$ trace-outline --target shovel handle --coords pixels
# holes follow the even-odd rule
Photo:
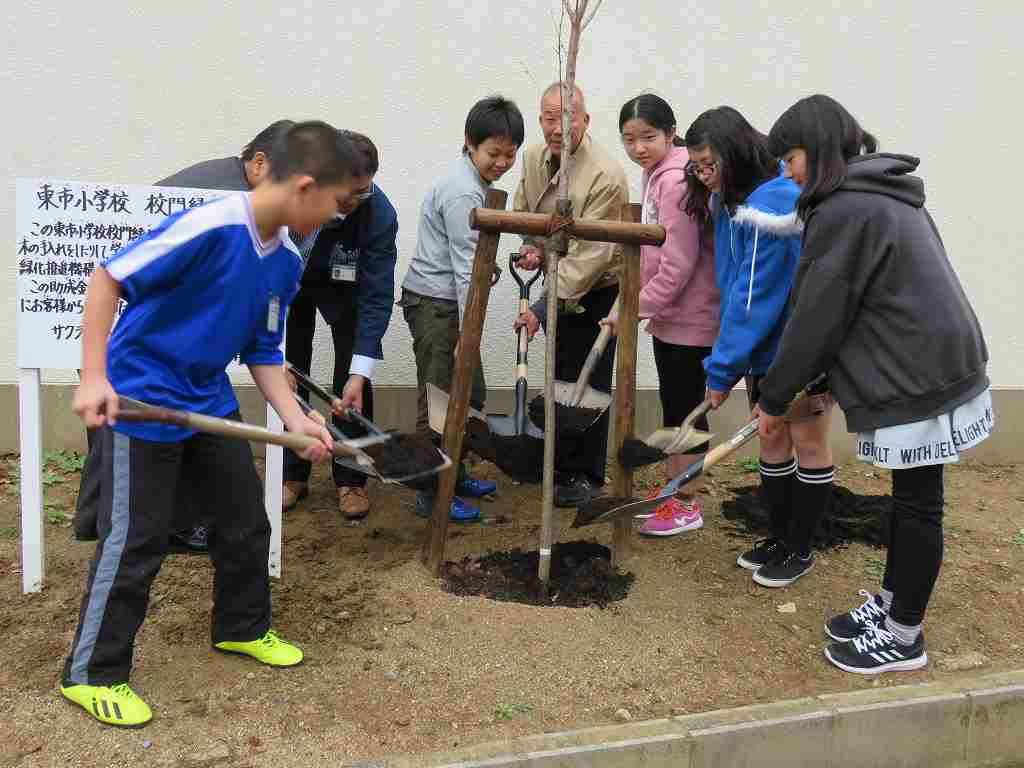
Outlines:
[[[753,419],[734,433],[729,440],[719,444],[706,453],[703,459],[693,463],[679,476],[671,484],[673,493],[702,474],[708,469],[729,456],[756,436],[758,432],[758,419]],[[666,487],[666,492],[670,489]]]
[[[336,394],[326,389],[289,363],[288,369],[300,383],[329,405],[333,405],[334,400],[342,399]],[[370,435],[383,435],[384,431],[354,408],[349,407],[344,410],[344,417],[359,424]],[[300,404],[305,402],[298,398]],[[344,437],[335,439],[348,439]]]
[[[288,371],[294,376],[299,383],[328,404],[332,405],[334,400],[342,399],[336,394],[324,388],[295,366],[289,362],[286,363]]]
[[[509,253],[509,270],[520,289],[520,298],[528,298],[529,294],[529,289],[542,273],[542,269],[537,269],[532,277],[528,280],[524,281],[517,271],[516,267],[521,257],[521,253],[517,251]]]
[[[601,329],[585,361],[572,393],[571,406],[577,406],[581,402],[587,387],[594,368],[607,347],[612,334],[612,329],[611,325],[604,325]],[[617,312],[619,305],[619,299],[617,298],[609,313],[610,314]]]
[[[205,433],[282,446],[300,453],[321,441],[306,435],[290,432],[279,433],[256,425],[185,411],[150,405],[123,396],[120,400],[121,408],[118,415],[119,420],[134,422],[155,422],[173,425]],[[356,457],[358,452],[342,442],[334,441],[332,452],[335,456]]]
[[[525,432],[527,419],[526,398],[528,383],[528,350],[529,340],[528,331],[525,326],[521,326],[517,333],[517,347],[515,377],[515,396],[514,417],[516,433],[521,435]],[[530,279],[524,281],[517,268],[521,255],[518,251],[509,254],[509,270],[519,287],[519,295],[518,310],[520,315],[529,310],[529,295],[532,284],[540,277],[542,270],[538,269]]]
[[[715,465],[744,445],[758,434],[759,419],[754,418],[734,433],[730,439],[716,446],[706,453],[703,459],[692,464],[663,489],[662,494],[673,493],[702,474],[708,468]],[[789,406],[789,410],[795,404],[806,398],[813,389],[825,380],[825,375],[821,374],[803,388],[793,399]]]
[[[701,475],[709,468],[719,463],[758,435],[759,419],[752,419],[739,429],[726,441],[716,446],[706,453],[704,457],[693,463],[659,490],[657,494],[641,501],[623,504],[600,514],[579,525],[587,525],[612,521],[628,515],[632,516],[652,510],[666,499],[672,497],[681,488]],[[793,398],[795,402],[804,397],[826,378],[822,373]],[[574,527],[580,526],[574,523]]]

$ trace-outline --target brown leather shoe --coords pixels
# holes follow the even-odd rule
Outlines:
[[[361,520],[367,518],[370,508],[366,487],[348,486],[337,487],[339,510],[343,517],[348,520]]]
[[[284,481],[282,491],[282,511],[288,511],[295,507],[299,501],[308,496],[308,484],[300,481]]]

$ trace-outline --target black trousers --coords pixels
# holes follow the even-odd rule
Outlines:
[[[97,523],[101,495],[100,491],[103,462],[103,441],[98,439],[99,429],[87,429],[87,455],[81,472],[79,493],[77,497],[73,524],[75,536],[79,541],[90,541],[98,538]],[[212,528],[212,514],[206,513],[198,502],[192,488],[186,484],[181,484],[178,489],[176,502],[174,506],[174,515],[170,530],[174,532],[188,531],[200,524]]]
[[[586,293],[578,303],[585,311],[578,314],[559,314],[557,329],[555,375],[558,380],[573,382],[577,379],[585,361],[600,331],[599,321],[608,315],[619,292],[616,285]],[[561,473],[585,474],[596,487],[604,485],[610,417],[610,408],[583,435],[574,437],[558,436],[554,468]],[[595,390],[611,392],[616,344],[614,337],[596,364],[589,383]]]
[[[712,352],[710,347],[679,345],[665,342],[652,336],[653,351],[659,378],[659,392],[663,414],[663,427],[679,427],[688,415],[703,401],[706,389],[706,379],[702,361]],[[697,429],[709,431],[709,423],[706,414],[696,419],[694,424]],[[709,444],[705,442],[686,451],[685,454],[699,454],[708,451]]]
[[[941,567],[943,555],[943,517],[944,505],[943,464],[892,470],[892,511],[890,517],[890,534],[883,588],[894,593],[889,615],[898,623],[913,626],[921,624]]]
[[[271,611],[268,566],[270,527],[264,505],[262,490],[248,442],[219,436],[198,434],[178,443],[157,443],[132,438],[103,427],[94,438],[102,442],[98,525],[99,541],[89,571],[72,650],[64,665],[64,684],[111,685],[129,680],[135,637],[146,615],[150,588],[166,553],[178,487],[189,484],[203,500],[205,509],[216,510],[217,535],[211,539],[210,554],[215,569],[211,641],[247,641],[259,638],[270,628]],[[237,412],[229,418],[241,419]]]
[[[313,341],[318,303],[327,299],[327,292],[320,292],[314,287],[303,286],[289,308],[286,330],[286,359],[308,375],[311,366]],[[330,326],[334,347],[334,364],[332,390],[340,395],[349,375],[354,346],[357,317],[356,289],[354,284],[330,285],[329,300],[340,305],[338,317]],[[284,454],[284,480],[307,482],[310,475],[311,464],[286,448]],[[367,479],[365,475],[333,463],[332,469],[335,486],[364,486]],[[365,431],[348,421],[332,416],[333,423],[346,435],[353,438],[365,435]],[[373,420],[373,389],[369,380],[364,384],[363,415]],[[308,399],[310,394],[300,386],[299,394]]]

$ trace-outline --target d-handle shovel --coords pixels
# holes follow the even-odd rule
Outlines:
[[[524,324],[518,331],[516,362],[515,400],[513,416],[495,414],[487,416],[487,424],[492,434],[500,436],[517,436],[528,435],[532,438],[543,439],[543,433],[529,421],[527,405],[528,373],[528,347],[529,343],[528,330]],[[529,280],[524,280],[516,266],[520,258],[520,253],[511,253],[509,257],[509,272],[519,287],[519,316],[529,310],[529,302],[530,288],[541,275],[541,270],[537,270]]]

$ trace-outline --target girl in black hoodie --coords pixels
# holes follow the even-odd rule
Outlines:
[[[877,143],[839,103],[824,95],[805,97],[782,115],[771,130],[772,152],[784,159],[787,174],[803,189],[796,209],[805,225],[801,254],[791,296],[792,311],[776,356],[761,385],[760,430],[766,436],[780,428],[786,405],[802,384],[827,371],[832,392],[845,413],[849,431],[858,433],[857,458],[893,470],[889,546],[882,589],[858,608],[827,621],[826,632],[836,641],[825,650],[826,658],[843,670],[865,674],[922,668],[927,662],[921,625],[942,562],[943,466],[987,437],[994,424],[986,367],[988,355],[980,326],[952,267],[933,221],[925,208],[923,182],[911,174],[920,162],[911,156],[876,154]]]

